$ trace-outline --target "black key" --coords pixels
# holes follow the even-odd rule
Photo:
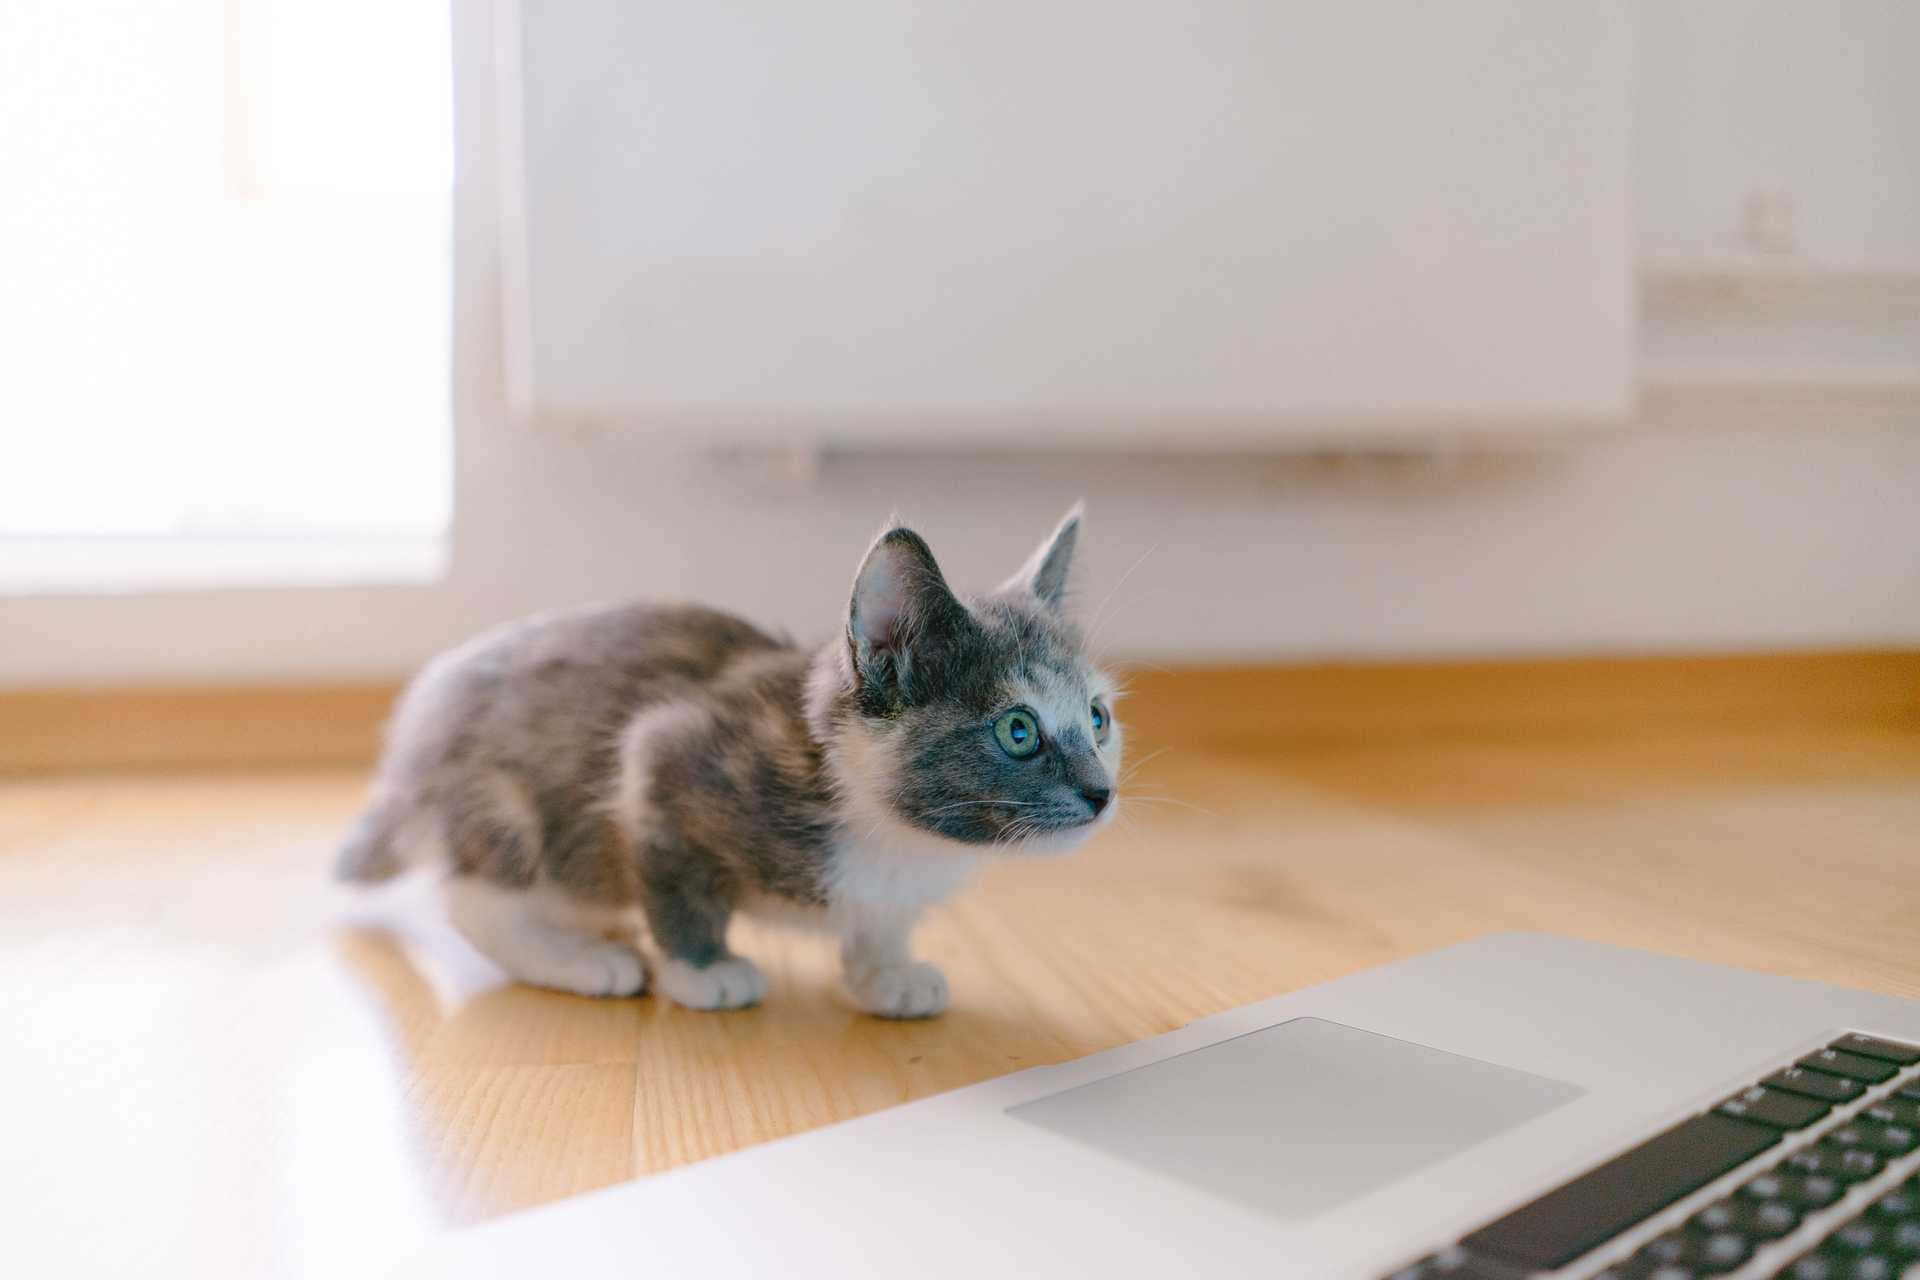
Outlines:
[[[1779,1171],[1770,1171],[1755,1177],[1739,1188],[1736,1194],[1740,1198],[1758,1203],[1779,1203],[1799,1212],[1824,1208],[1844,1195],[1845,1186],[1831,1175]]]
[[[1555,1270],[1779,1142],[1779,1135],[1770,1129],[1711,1113],[1689,1119],[1465,1237],[1462,1243],[1471,1251],[1539,1270]]]
[[[1889,1062],[1839,1050],[1827,1048],[1800,1058],[1797,1065],[1869,1084],[1883,1083],[1898,1073],[1898,1068]]]
[[[1635,1259],[1630,1259],[1609,1266],[1596,1273],[1590,1280],[1646,1280],[1652,1269],[1651,1265]]]
[[[1830,1135],[1828,1140],[1797,1152],[1784,1162],[1788,1170],[1802,1174],[1828,1177],[1847,1183],[1860,1181],[1878,1174],[1882,1163],[1880,1156],[1857,1145],[1852,1146],[1832,1143]]]
[[[1692,1276],[1717,1275],[1738,1267],[1752,1255],[1754,1245],[1743,1236],[1729,1231],[1702,1233],[1682,1230],[1668,1233],[1648,1243],[1631,1261],[1645,1269],[1648,1277],[1665,1276],[1668,1268]]]
[[[1485,1259],[1477,1258],[1458,1246],[1453,1246],[1392,1273],[1386,1280],[1519,1280],[1518,1273]]]
[[[1779,1273],[1780,1280],[1842,1280],[1844,1264],[1841,1260],[1816,1254],[1811,1254],[1801,1257]]]
[[[1708,1232],[1735,1229],[1737,1202],[1730,1199],[1725,1199],[1709,1205],[1696,1213],[1685,1225],[1698,1231]]]
[[[1689,1238],[1684,1232],[1670,1232],[1644,1245],[1639,1254],[1653,1264],[1664,1265],[1684,1265],[1691,1255]]]
[[[1764,1079],[1761,1084],[1834,1103],[1851,1101],[1865,1093],[1865,1086],[1858,1081],[1796,1066],[1784,1069]]]
[[[1832,1174],[1816,1173],[1796,1175],[1788,1192],[1788,1201],[1800,1209],[1823,1209],[1847,1193],[1847,1184]]]
[[[1867,1117],[1882,1123],[1899,1125],[1911,1128],[1920,1128],[1920,1099],[1895,1096],[1884,1099],[1868,1108],[1863,1114]]]
[[[1637,1259],[1629,1259],[1611,1265],[1594,1274],[1590,1280],[1645,1280],[1653,1268],[1652,1265]]]
[[[1832,1253],[1866,1253],[1880,1249],[1884,1244],[1882,1231],[1876,1223],[1863,1219],[1858,1219],[1842,1226],[1827,1237],[1822,1246],[1822,1251]]]
[[[1852,1182],[1862,1181],[1877,1175],[1882,1168],[1883,1160],[1879,1153],[1854,1148],[1834,1147],[1829,1149],[1838,1152],[1839,1162],[1835,1175],[1843,1181]]]
[[[1883,1221],[1896,1222],[1910,1220],[1920,1221],[1920,1192],[1903,1188],[1886,1193],[1869,1205],[1865,1215]]]
[[[1896,1258],[1879,1251],[1859,1252],[1843,1247],[1837,1247],[1831,1243],[1823,1246],[1817,1256],[1827,1259],[1836,1268],[1829,1273],[1833,1280],[1897,1280],[1902,1266]]]
[[[1816,1099],[1756,1085],[1722,1104],[1716,1109],[1722,1114],[1783,1130],[1798,1130],[1829,1113],[1831,1105]]]
[[[1692,1259],[1695,1268],[1707,1274],[1720,1274],[1734,1269],[1743,1264],[1754,1252],[1754,1243],[1745,1236],[1736,1232],[1724,1231],[1697,1237]]]
[[[1839,1199],[1845,1192],[1845,1185],[1840,1179],[1827,1175],[1797,1176],[1789,1193],[1789,1202],[1802,1209],[1811,1210],[1827,1207]]]
[[[1920,1132],[1910,1125],[1883,1122],[1875,1118],[1856,1119],[1856,1125],[1868,1132],[1870,1145],[1877,1151],[1890,1156],[1903,1155],[1920,1145]]]
[[[1854,1121],[1833,1131],[1826,1136],[1825,1142],[1836,1146],[1868,1151],[1887,1156],[1903,1155],[1920,1143],[1920,1134],[1913,1129],[1902,1125],[1885,1123],[1869,1118],[1856,1118]]]
[[[1858,1033],[1851,1033],[1832,1043],[1831,1049],[1877,1058],[1902,1066],[1910,1066],[1920,1062],[1920,1047],[1886,1040]]]
[[[1870,1212],[1834,1231],[1821,1245],[1820,1252],[1826,1255],[1840,1257],[1869,1254],[1909,1260],[1920,1252],[1920,1221],[1888,1221]]]
[[[1797,1228],[1801,1220],[1801,1215],[1798,1209],[1783,1201],[1750,1206],[1743,1209],[1740,1226],[1748,1235],[1761,1239],[1773,1239],[1787,1234]]]
[[[1905,1154],[1920,1145],[1920,1130],[1907,1123],[1887,1123],[1876,1117],[1857,1118],[1855,1123],[1869,1132],[1871,1143],[1875,1149],[1889,1156]]]
[[[1735,1197],[1720,1201],[1699,1211],[1686,1224],[1689,1230],[1708,1234],[1729,1231],[1759,1240],[1773,1239],[1791,1232],[1801,1221],[1801,1212],[1783,1198],[1751,1199]]]

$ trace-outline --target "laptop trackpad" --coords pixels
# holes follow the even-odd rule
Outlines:
[[[1370,1192],[1567,1103],[1585,1092],[1573,1085],[1314,1018],[1300,1018],[1017,1106],[1009,1115],[1285,1219],[1301,1219]]]

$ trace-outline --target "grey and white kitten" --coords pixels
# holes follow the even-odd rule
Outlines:
[[[924,910],[955,892],[987,854],[1071,849],[1113,817],[1122,733],[1111,712],[1115,692],[1062,607],[1081,514],[1077,506],[1018,574],[993,592],[963,601],[950,590],[927,544],[908,528],[890,527],[870,548],[856,576],[841,637],[805,650],[728,615],[698,607],[636,604],[547,614],[489,632],[429,663],[399,700],[368,808],[340,855],[343,878],[377,882],[416,864],[443,869],[452,925],[518,980],[587,995],[637,995],[648,979],[637,941],[642,921],[658,954],[657,988],[682,1006],[727,1009],[759,1002],[767,982],[751,960],[728,949],[728,923],[736,911],[817,925],[840,937],[845,988],[859,1008],[887,1017],[930,1017],[949,1001],[943,973],[912,956],[909,937]]]

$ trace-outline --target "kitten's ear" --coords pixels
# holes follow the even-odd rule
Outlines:
[[[896,684],[904,691],[911,681],[916,656],[929,647],[940,645],[971,625],[971,616],[950,590],[928,545],[918,534],[901,526],[885,531],[869,549],[855,580],[847,617],[847,639],[855,673],[864,684]]]
[[[1061,609],[1065,600],[1068,578],[1084,508],[1084,501],[1075,503],[1048,539],[1042,542],[1024,566],[1003,586],[1003,590],[1026,590],[1055,610]]]

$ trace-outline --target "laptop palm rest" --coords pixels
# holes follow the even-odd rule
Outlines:
[[[1299,1018],[1010,1108],[1018,1119],[1284,1219],[1299,1220],[1354,1199],[1566,1104],[1585,1092],[1574,1085],[1315,1018]]]

